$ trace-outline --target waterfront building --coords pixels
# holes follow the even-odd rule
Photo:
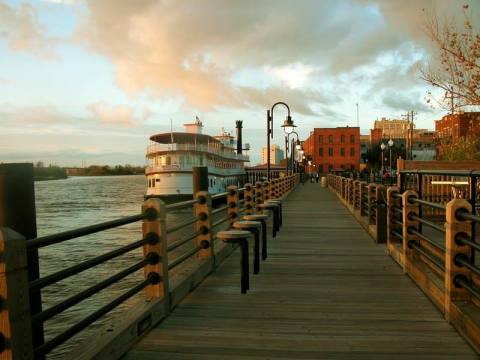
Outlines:
[[[325,173],[334,170],[358,170],[360,161],[360,127],[348,127],[325,128],[315,128],[311,133],[309,137],[305,140],[304,145],[305,154],[310,157],[312,163],[308,168],[308,172],[312,172],[316,171],[320,173]]]
[[[284,157],[284,152],[278,145],[272,144],[270,147],[270,161],[271,165],[280,165],[282,160]],[[262,164],[266,164],[267,162],[267,148],[263,146],[262,153]]]

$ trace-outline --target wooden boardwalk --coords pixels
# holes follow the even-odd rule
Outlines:
[[[239,293],[239,250],[228,259],[192,293],[183,300],[170,316],[138,342],[124,358],[129,359],[365,359],[476,359],[479,358],[408,277],[402,274],[400,267],[386,255],[384,246],[374,244],[370,237],[329,190],[320,188],[318,184],[305,184],[298,187],[284,204],[284,225],[277,239],[269,243],[269,258],[262,263],[260,275],[251,276],[251,290],[245,296]]]

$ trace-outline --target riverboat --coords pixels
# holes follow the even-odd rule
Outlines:
[[[246,176],[244,164],[250,161],[247,155],[242,154],[242,121],[236,121],[237,133],[237,140],[229,132],[223,131],[219,136],[211,136],[202,133],[203,125],[197,116],[194,123],[184,124],[185,132],[171,132],[152,135],[150,139],[151,143],[147,148],[146,157],[147,162],[146,171],[147,184],[146,197],[158,197],[169,203],[193,198],[192,168],[198,166],[204,166],[208,168],[208,191],[212,194],[224,192],[229,185],[243,186]]]

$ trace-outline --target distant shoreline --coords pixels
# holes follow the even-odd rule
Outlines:
[[[134,173],[130,174],[107,174],[87,175],[73,175],[62,177],[56,177],[52,176],[48,177],[38,177],[33,180],[37,182],[46,181],[61,180],[65,180],[69,178],[76,177],[109,177],[130,176],[137,176],[146,175],[143,173]]]

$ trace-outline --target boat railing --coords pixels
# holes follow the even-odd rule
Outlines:
[[[245,161],[249,161],[249,156],[241,154],[236,154],[233,149],[227,148],[221,148],[214,146],[210,145],[198,144],[160,144],[152,144],[147,147],[147,155],[151,155],[160,152],[188,151],[193,151],[210,153],[227,159],[231,159]]]
[[[145,170],[146,174],[149,174],[159,172],[167,172],[184,171],[191,172],[194,167],[199,166],[194,164],[190,165],[170,164],[172,165],[155,165],[147,166]],[[243,174],[243,168],[216,168],[214,172],[220,172],[219,176],[220,175],[227,176],[232,176],[239,175]]]

